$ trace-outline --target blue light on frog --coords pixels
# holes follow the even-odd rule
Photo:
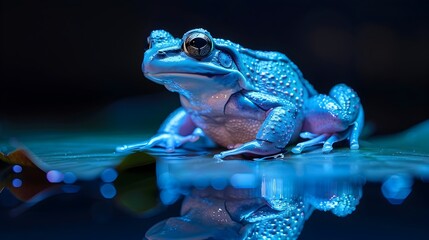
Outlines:
[[[148,38],[149,48],[145,53],[141,68],[148,79],[165,86],[169,90],[180,94],[182,106],[170,115],[164,122],[156,135],[142,143],[117,148],[117,152],[141,150],[148,150],[153,147],[161,147],[171,152],[185,144],[194,142],[200,138],[209,139],[221,146],[230,149],[215,155],[217,159],[243,154],[247,155],[268,156],[284,152],[284,148],[300,136],[307,140],[296,145],[291,151],[297,154],[320,145],[325,153],[332,152],[334,143],[348,141],[351,149],[359,149],[358,139],[364,124],[364,112],[357,94],[352,88],[343,84],[335,85],[327,95],[318,93],[305,78],[297,66],[284,54],[277,52],[257,51],[245,48],[240,45],[227,40],[213,38],[209,32],[203,29],[194,29],[185,33],[181,39],[175,38],[169,33],[163,30],[154,30]],[[194,130],[199,130],[197,135]]]

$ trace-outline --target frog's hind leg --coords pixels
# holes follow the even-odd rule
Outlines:
[[[334,143],[349,139],[351,149],[359,149],[358,139],[364,123],[364,113],[359,98],[354,90],[344,84],[338,84],[330,91],[329,96],[321,94],[311,97],[306,103],[304,112],[305,116],[303,130],[304,132],[299,135],[303,138],[311,139],[310,140],[300,143],[291,150],[295,153],[300,153],[306,148],[317,145],[323,144],[323,152],[327,153],[331,151]]]

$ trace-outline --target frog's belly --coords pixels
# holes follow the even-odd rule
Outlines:
[[[205,133],[208,136],[218,144],[222,146],[227,147],[230,145],[240,144],[254,140],[259,129],[262,123],[262,120],[245,118],[237,118],[233,117],[231,118],[227,118],[220,121],[197,121],[197,124]]]

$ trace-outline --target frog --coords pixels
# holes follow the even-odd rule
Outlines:
[[[347,140],[351,150],[359,149],[359,139],[364,123],[364,111],[358,94],[350,87],[342,83],[336,85],[326,94],[318,93],[312,85],[306,80],[298,67],[285,54],[275,51],[251,50],[231,41],[212,37],[208,31],[201,27],[185,32],[182,38],[177,38],[165,30],[153,30],[147,39],[149,48],[144,52],[142,68],[145,77],[154,82],[165,86],[167,90],[178,93],[180,97],[181,107],[170,114],[153,137],[141,143],[119,146],[116,151],[143,151],[158,147],[164,148],[166,152],[173,152],[185,144],[193,143],[202,138],[208,139],[226,149],[213,156],[218,159],[238,156],[267,157],[285,153],[290,144],[290,151],[295,154],[321,147],[323,153],[332,152],[334,143]],[[299,138],[302,142],[296,143]]]

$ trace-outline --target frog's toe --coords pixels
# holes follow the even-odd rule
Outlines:
[[[170,153],[175,151],[176,146],[174,138],[166,138],[163,142],[159,144],[159,145],[164,147],[166,152],[169,152]]]
[[[327,135],[323,134],[322,134],[307,141],[299,143],[291,150],[293,153],[298,154],[302,152],[305,148],[311,147],[316,145],[323,144],[328,137]]]
[[[151,148],[155,146],[159,146],[165,148],[166,152],[174,152],[176,148],[180,147],[184,144],[188,142],[194,142],[198,140],[200,136],[193,134],[185,136],[184,136],[173,134],[163,134],[163,136],[160,140],[153,144],[148,144],[148,145],[145,149]]]
[[[158,139],[153,139],[152,137],[152,139],[139,143],[127,145],[120,146],[116,147],[116,152],[132,152],[141,151],[149,148],[157,142],[158,142]]]
[[[350,149],[353,150],[358,150],[360,147],[358,143],[359,142],[354,142],[356,143],[350,143]]]
[[[324,153],[328,153],[332,151],[333,149],[333,144],[337,142],[339,142],[345,139],[346,139],[349,134],[347,133],[336,133],[329,137],[324,143],[322,148],[322,152]]]
[[[324,153],[328,153],[332,151],[333,150],[333,146],[331,144],[327,144],[325,143],[322,148],[322,152]]]

